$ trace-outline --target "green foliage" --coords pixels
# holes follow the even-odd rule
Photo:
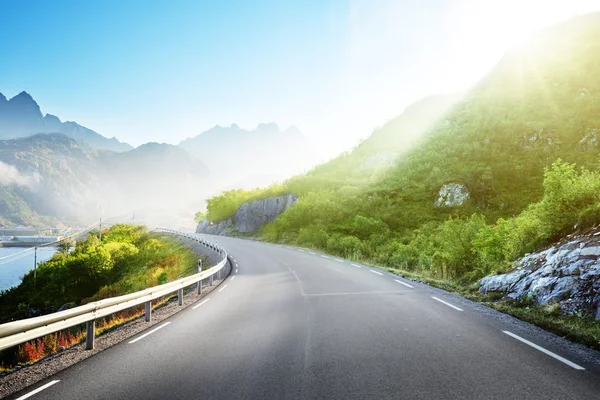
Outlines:
[[[195,222],[199,224],[200,223],[207,219],[208,216],[206,212],[198,211],[194,216],[194,218]]]
[[[600,222],[600,181],[598,153],[600,143],[600,12],[570,21],[540,33],[530,47],[510,52],[489,75],[461,99],[428,98],[410,107],[402,115],[375,132],[351,151],[275,187],[250,192],[230,191],[208,201],[208,218],[217,220],[229,217],[246,201],[281,193],[295,193],[300,200],[259,233],[265,240],[294,243],[365,261],[425,274],[434,278],[466,283],[491,273],[504,271],[516,258],[550,243],[576,228],[588,227]],[[435,207],[440,186],[455,182],[468,187],[471,196],[464,205],[453,207]]]
[[[221,221],[233,216],[239,207],[244,203],[272,196],[278,196],[286,193],[282,185],[274,185],[266,189],[262,189],[258,188],[254,190],[233,190],[225,192],[218,196],[213,197],[207,201],[207,213],[205,214],[200,212],[195,215],[200,216],[204,219],[208,219],[212,221]]]
[[[38,265],[36,278],[33,271],[25,275],[20,285],[0,293],[0,322],[15,318],[22,318],[36,312],[51,312],[68,303],[80,304],[90,301],[125,294],[163,283],[194,272],[197,259],[197,255],[181,243],[167,237],[148,233],[145,227],[121,224],[104,231],[102,243],[97,234],[90,233],[85,239],[78,242],[72,252],[59,251],[49,260]]]

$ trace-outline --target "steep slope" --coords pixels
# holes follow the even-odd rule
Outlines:
[[[98,149],[117,151],[126,151],[132,148],[130,145],[120,142],[114,137],[109,139],[93,131],[74,122],[63,122],[57,117],[49,114],[43,115],[39,106],[31,96],[27,92],[22,92],[9,100],[0,93],[0,139],[9,139],[29,136],[40,133],[61,133],[89,146]]]
[[[283,131],[275,124],[260,124],[256,129],[249,131],[243,129],[234,124],[229,127],[223,127],[217,126],[195,137],[184,140],[178,145],[194,156],[204,161],[212,171],[213,178],[220,188],[242,187],[248,189],[282,180],[301,172],[314,165],[316,158],[314,150],[305,136],[294,125]]]
[[[576,18],[541,32],[527,44],[511,52],[474,88],[443,114],[432,110],[429,129],[416,144],[398,142],[411,128],[409,111],[374,134],[352,152],[261,194],[254,192],[244,195],[234,191],[209,200],[207,218],[217,220],[231,216],[231,205],[283,193],[293,193],[300,197],[299,202],[262,230],[265,238],[278,241],[283,240],[320,248],[345,256],[366,259],[392,266],[427,271],[439,277],[473,279],[494,269],[506,267],[506,262],[559,234],[577,222],[578,213],[599,201],[584,183],[578,184],[585,196],[572,205],[555,200],[577,191],[567,189],[579,182],[570,166],[559,163],[544,177],[544,171],[559,158],[592,170],[597,169],[600,122],[600,12]],[[382,156],[376,163],[382,167],[377,174],[365,173],[365,161],[388,145],[412,145],[397,158]],[[541,203],[513,222],[488,226],[499,218],[513,217],[541,199]],[[564,221],[546,222],[553,213],[565,216]],[[587,222],[592,223],[595,217],[592,208]]]

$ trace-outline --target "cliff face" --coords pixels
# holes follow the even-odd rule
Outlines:
[[[521,300],[528,299],[539,305],[557,304],[560,308],[561,312],[567,314],[589,314],[600,320],[600,226],[585,234],[568,237],[566,241],[557,244],[545,250],[525,256],[516,263],[516,269],[510,273],[486,277],[479,281],[481,293],[496,292],[502,293],[507,297]]]
[[[297,201],[297,197],[291,194],[277,197],[271,197],[242,204],[232,218],[216,223],[212,223],[206,220],[198,225],[196,232],[200,233],[227,236],[233,232],[243,233],[247,234],[252,233],[256,233],[265,223],[273,221],[278,216],[289,208],[293,204]]]

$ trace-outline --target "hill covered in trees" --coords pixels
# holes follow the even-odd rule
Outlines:
[[[516,257],[541,246],[579,226],[600,223],[599,147],[600,143],[600,12],[575,18],[540,32],[506,55],[483,80],[459,99],[433,98],[423,100],[374,133],[352,151],[280,185],[261,190],[227,192],[208,201],[207,212],[199,217],[217,221],[229,217],[245,201],[291,192],[299,197],[299,202],[261,230],[262,238],[317,248],[342,256],[423,273],[442,278],[469,282],[494,271],[504,270]]]

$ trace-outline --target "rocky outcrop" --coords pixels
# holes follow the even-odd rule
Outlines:
[[[539,305],[546,305],[557,304],[562,312],[566,314],[588,314],[600,320],[600,229],[596,228],[584,235],[570,237],[567,241],[563,242],[538,253],[528,254],[517,262],[513,271],[506,274],[485,277],[479,281],[481,293],[497,292],[504,293],[505,297],[520,300],[530,300]]]
[[[289,208],[293,204],[297,201],[297,197],[291,194],[277,197],[271,197],[242,204],[238,209],[233,217],[223,221],[216,223],[206,220],[200,223],[195,232],[209,234],[227,236],[235,232],[246,234],[256,233],[265,223],[272,222],[278,216]]]
[[[465,185],[458,183],[447,183],[442,186],[439,191],[438,195],[439,195],[438,199],[435,204],[438,207],[456,207],[461,205],[465,203],[470,197],[470,193],[468,189]]]

